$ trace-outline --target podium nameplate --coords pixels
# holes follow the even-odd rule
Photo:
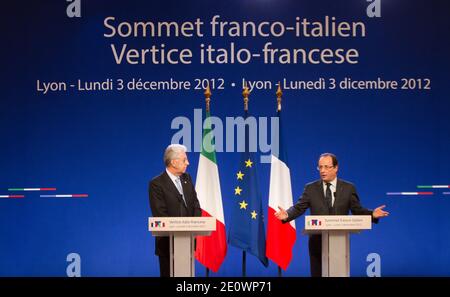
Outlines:
[[[347,231],[356,230],[366,230],[372,228],[372,219],[370,215],[352,215],[336,216],[305,216],[305,231],[318,230],[349,230]]]
[[[153,236],[165,236],[170,238],[170,276],[177,277],[191,277],[195,276],[195,259],[194,255],[195,249],[195,236],[209,236],[216,228],[216,219],[212,217],[149,217],[148,222],[148,227]]]
[[[372,228],[372,217],[369,215],[347,215],[341,216],[330,215],[326,216],[306,216],[304,233],[311,235],[317,234],[321,234],[322,250],[322,276],[329,277],[346,277],[350,276],[350,233],[358,233],[363,230],[367,230]]]
[[[216,229],[216,222],[215,218],[211,217],[150,217],[148,222],[149,230],[154,235],[168,235],[167,231],[168,232],[182,232],[187,231],[195,233],[196,235],[200,235],[204,232],[210,233]]]

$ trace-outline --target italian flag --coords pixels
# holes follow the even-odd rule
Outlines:
[[[216,231],[213,231],[210,236],[198,236],[195,255],[196,259],[203,265],[213,271],[217,273],[226,255],[227,247],[224,216],[218,169],[214,146],[214,141],[211,129],[210,113],[207,110],[203,133],[202,150],[199,160],[196,182],[196,190],[202,211],[202,217],[216,217]]]
[[[268,214],[268,222],[266,246],[266,256],[284,270],[286,270],[292,258],[292,251],[296,238],[296,229],[294,220],[284,224],[274,216],[275,212],[279,211],[278,206],[280,206],[286,210],[293,205],[293,200],[290,174],[290,170],[285,161],[285,156],[281,142],[280,136],[280,144],[279,157],[272,155],[271,160],[270,180]],[[280,122],[280,132],[281,130],[281,120]]]

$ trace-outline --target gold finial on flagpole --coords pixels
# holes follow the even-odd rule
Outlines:
[[[209,87],[209,83],[206,88],[204,93],[205,97],[206,105],[206,111],[209,112],[210,110],[210,102],[211,92]]]
[[[278,83],[278,88],[276,93],[277,99],[277,111],[280,112],[281,110],[281,103],[282,99],[281,97],[283,93],[282,94],[281,85],[279,81]]]
[[[247,88],[247,83],[245,82],[244,90],[243,90],[242,94],[244,98],[244,111],[248,111],[248,101],[249,101],[248,97],[250,93],[248,87]]]

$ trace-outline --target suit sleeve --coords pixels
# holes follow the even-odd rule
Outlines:
[[[361,205],[360,200],[355,187],[352,184],[351,192],[350,209],[353,215],[372,215],[373,211],[365,208]],[[376,219],[372,217],[372,222],[374,223],[378,223],[378,219]]]
[[[154,217],[165,217],[169,216],[167,205],[161,185],[154,181],[151,181],[149,187],[149,197],[151,210]]]
[[[191,176],[189,174],[185,174],[188,176],[189,182],[192,188],[191,191],[192,189],[193,197],[192,195],[194,206],[194,216],[198,217],[202,216],[202,211],[200,205],[195,188],[194,184],[193,184]]]
[[[288,222],[293,220],[302,215],[310,206],[310,201],[311,197],[310,192],[306,186],[302,195],[296,203],[296,204],[291,207],[287,210],[288,216],[288,218],[282,222]]]

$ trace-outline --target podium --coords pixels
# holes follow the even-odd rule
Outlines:
[[[305,216],[305,226],[304,233],[309,234],[322,234],[322,277],[350,277],[350,233],[358,233],[364,230],[371,229],[372,223],[372,217],[369,215],[360,216],[356,215],[347,215],[343,216],[331,215],[326,216]]]
[[[195,236],[201,235],[203,236],[207,236],[216,229],[216,219],[212,217],[149,217],[149,230],[153,236],[166,236],[170,237],[170,277],[195,277],[195,259],[194,255],[195,249]]]

